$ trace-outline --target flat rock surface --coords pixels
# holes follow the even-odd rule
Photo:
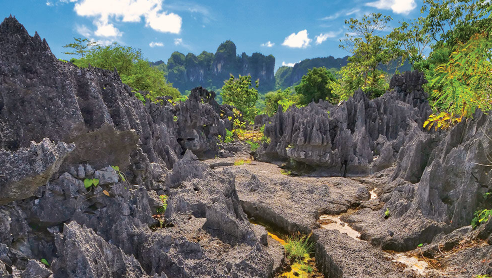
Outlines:
[[[336,214],[346,211],[351,207],[358,206],[361,202],[370,198],[369,190],[362,184],[347,178],[337,177],[298,177],[282,174],[282,169],[274,164],[255,161],[234,167],[234,162],[247,159],[235,157],[237,158],[216,159],[205,162],[211,165],[222,165],[214,167],[216,171],[229,170],[235,175],[236,188],[244,209],[249,216],[269,224],[273,224],[282,230],[291,233],[299,231],[307,233],[320,226],[316,221],[321,214]]]

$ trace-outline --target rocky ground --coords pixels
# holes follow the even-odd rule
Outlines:
[[[466,226],[450,234],[437,236],[432,243],[423,245],[407,252],[395,252],[384,250],[375,242],[370,240],[362,226],[387,227],[385,223],[391,221],[391,217],[386,218],[383,210],[385,193],[390,175],[395,170],[393,168],[365,177],[353,177],[349,178],[318,176],[314,173],[306,176],[290,176],[277,164],[254,161],[238,163],[250,159],[248,154],[244,153],[234,157],[206,161],[216,172],[229,171],[234,173],[238,195],[245,211],[250,218],[275,227],[279,232],[292,233],[299,231],[306,233],[313,232],[316,245],[316,254],[317,264],[326,277],[470,277],[475,273],[485,273],[491,269],[492,250],[486,239],[486,235],[490,234],[491,224],[484,225],[474,231],[470,226]],[[396,228],[379,233],[393,236],[399,232]],[[336,215],[340,222],[326,221]],[[375,193],[371,199],[370,191]]]
[[[193,89],[187,101],[176,103],[162,97],[162,103],[142,103],[131,88],[121,82],[117,72],[92,68],[82,69],[57,59],[37,33],[32,37],[14,17],[8,17],[0,26],[0,277],[60,277],[274,277],[286,262],[284,248],[269,236],[265,227],[250,222],[263,223],[283,233],[312,233],[318,270],[326,277],[470,277],[492,273],[492,221],[485,222],[475,229],[469,227],[474,211],[490,205],[483,195],[491,191],[492,118],[478,110],[471,120],[464,121],[448,131],[430,132],[420,128],[431,110],[421,86],[426,82],[421,73],[415,72],[395,76],[391,81],[392,91],[372,101],[361,91],[339,106],[322,103],[281,111],[272,118],[260,117],[257,122],[265,125],[266,140],[254,155],[260,160],[245,161],[251,159],[247,145],[239,143],[224,145],[219,140],[231,126],[232,108],[215,102],[215,93],[201,88]],[[291,169],[281,169],[279,165],[289,162]]]

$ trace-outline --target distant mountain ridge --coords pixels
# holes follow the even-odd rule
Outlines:
[[[342,67],[347,65],[349,56],[346,56],[342,58],[335,58],[332,56],[303,60],[291,67],[285,66],[280,67],[275,74],[276,84],[276,89],[284,89],[299,84],[302,78],[308,71],[310,69],[317,67],[325,67],[328,69],[333,69],[340,70]],[[379,69],[391,74],[394,74],[396,69],[401,72],[407,71],[411,71],[411,65],[406,61],[402,66],[398,66],[399,61],[395,60],[388,65],[380,65]]]
[[[210,52],[204,51],[197,56],[192,53],[185,54],[175,51],[165,64],[162,60],[150,63],[167,73],[167,79],[174,87],[179,89],[183,95],[186,91],[199,86],[212,90],[216,90],[222,88],[224,81],[228,79],[231,73],[236,77],[239,75],[251,75],[253,85],[256,80],[260,80],[258,89],[261,94],[278,89],[284,89],[298,84],[304,75],[311,69],[317,67],[325,67],[328,69],[340,70],[343,66],[347,65],[349,56],[341,58],[335,58],[332,56],[301,60],[292,67],[282,66],[275,73],[275,57],[271,55],[266,56],[260,53],[254,53],[250,56],[243,52],[240,56],[237,53],[236,45],[229,40],[219,45],[215,54]],[[382,65],[378,68],[391,74],[397,69],[402,72],[411,70],[411,65],[406,61],[403,66],[399,67],[396,60],[388,65]]]
[[[259,92],[267,92],[273,90],[275,86],[275,77],[274,73],[275,65],[275,57],[271,55],[266,56],[260,53],[254,53],[250,56],[243,52],[240,56],[236,54],[236,46],[232,41],[228,40],[220,45],[215,54],[204,51],[198,56],[192,53],[185,55],[179,52],[174,52],[168,60],[167,67],[167,80],[171,83],[183,93],[195,87],[200,86],[212,89],[218,89],[222,87],[224,83],[232,73],[236,78],[239,75],[251,75],[253,81],[260,80]]]
[[[308,70],[317,67],[326,67],[327,69],[334,68],[338,70],[343,66],[347,65],[349,55],[342,58],[334,58],[332,55],[327,57],[310,59],[306,59],[301,61],[297,63],[292,67],[284,66],[280,67],[275,74],[276,83],[276,87],[282,89],[292,86],[298,83],[302,78],[302,76],[306,74]]]

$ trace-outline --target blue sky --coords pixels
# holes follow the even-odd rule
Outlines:
[[[392,27],[396,27],[399,21],[407,21],[419,16],[422,0],[306,0],[302,1],[286,0],[245,0],[241,1],[229,0],[199,1],[155,0],[4,0],[0,2],[0,15],[4,18],[12,14],[24,25],[31,35],[36,31],[48,41],[52,51],[58,58],[69,59],[70,57],[61,53],[67,50],[61,47],[73,41],[73,36],[92,39],[104,44],[115,41],[123,45],[140,48],[146,58],[152,61],[162,60],[166,62],[173,51],[200,54],[203,50],[214,53],[221,42],[231,40],[236,44],[238,54],[245,52],[249,55],[258,52],[276,57],[276,69],[282,65],[291,65],[304,59],[329,56],[342,57],[349,54],[338,48],[339,40],[348,31],[343,21],[352,17],[360,19],[365,13],[380,12],[393,17]]]

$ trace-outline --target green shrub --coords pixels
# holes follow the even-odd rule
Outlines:
[[[166,195],[160,195],[159,197],[162,203],[162,206],[158,207],[156,211],[160,214],[164,214],[167,208],[167,202],[168,196]]]
[[[298,262],[302,262],[309,254],[313,252],[314,248],[314,243],[309,241],[311,235],[308,236],[304,235],[299,235],[295,236],[287,237],[285,248],[287,255],[288,259]]]

